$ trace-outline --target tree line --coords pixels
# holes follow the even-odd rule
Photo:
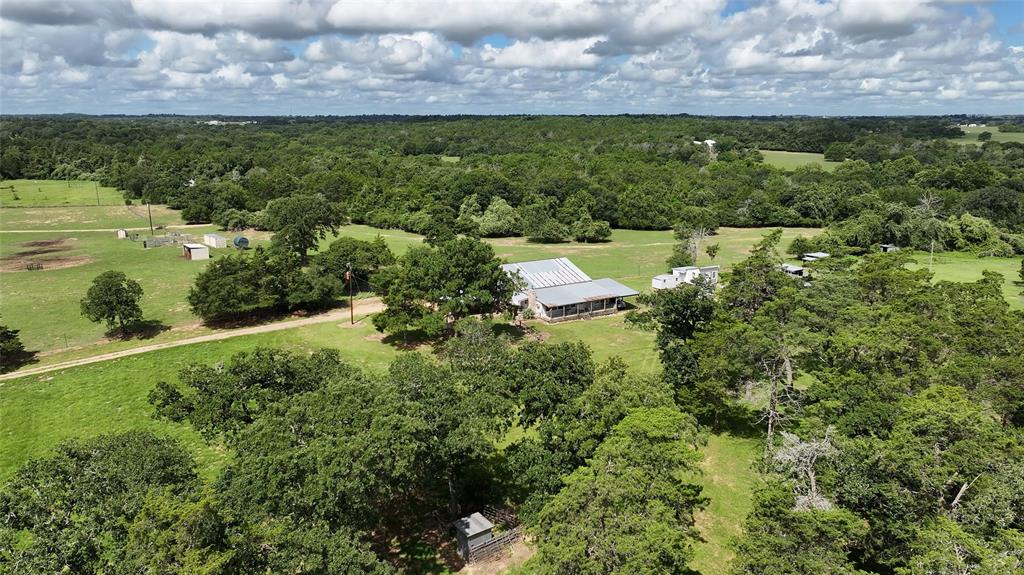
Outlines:
[[[619,117],[547,117],[379,119],[265,119],[247,126],[206,126],[191,119],[73,118],[4,118],[0,131],[0,171],[4,177],[89,177],[126,191],[126,196],[178,207],[187,222],[214,222],[227,229],[254,227],[277,231],[291,196],[320,197],[353,222],[429,235],[443,229],[486,237],[522,235],[540,241],[603,241],[611,228],[670,229],[690,206],[707,208],[722,226],[821,226],[842,224],[866,211],[914,209],[924,197],[935,197],[942,217],[982,217],[1005,233],[1024,232],[1024,144],[991,142],[960,147],[944,138],[960,135],[957,118],[771,118],[739,119],[678,116],[623,116]],[[825,158],[845,162],[832,173],[810,167],[787,172],[764,164],[760,149],[825,152]]]

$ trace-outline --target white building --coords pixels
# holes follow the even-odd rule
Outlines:
[[[195,243],[186,243],[182,245],[183,249],[182,256],[189,260],[205,260],[209,259],[209,249],[206,245]]]
[[[719,278],[720,266],[709,266],[703,267],[689,266],[672,268],[671,273],[657,275],[652,278],[652,289],[670,289],[675,288],[684,283],[689,284],[693,284],[698,277],[703,277],[707,279],[712,287],[716,285]]]
[[[218,234],[208,233],[210,234],[204,234],[203,243],[210,247],[215,248],[227,248],[227,238]]]
[[[555,322],[614,313],[623,306],[623,298],[639,295],[637,291],[609,278],[593,280],[567,258],[551,259],[505,264],[501,267],[511,275],[516,275],[526,283],[525,289],[513,295],[512,303],[524,310],[532,310],[535,317],[550,322]]]

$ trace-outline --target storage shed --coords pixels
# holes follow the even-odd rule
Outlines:
[[[124,229],[118,229],[116,233],[118,239],[127,239],[129,236],[128,231]]]
[[[481,514],[477,512],[462,518],[454,522],[459,552],[465,561],[469,560],[471,550],[475,549],[492,540],[493,523]]]
[[[189,260],[205,260],[209,259],[209,249],[206,245],[195,243],[187,243],[182,244],[184,257]]]
[[[209,233],[204,235],[203,243],[208,246],[214,248],[227,248],[227,238],[218,234]]]
[[[899,246],[892,244],[880,244],[880,251],[883,253],[887,253],[896,252],[900,250]]]
[[[827,258],[831,255],[825,252],[810,252],[802,255],[800,259],[805,262],[812,262]]]

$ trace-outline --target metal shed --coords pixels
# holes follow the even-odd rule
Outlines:
[[[127,239],[129,236],[128,231],[125,229],[121,229],[117,230],[117,238],[120,239]]]
[[[880,251],[884,253],[896,252],[900,250],[900,247],[893,244],[880,244]]]
[[[182,244],[183,250],[182,255],[189,260],[205,260],[209,259],[209,249],[206,245],[195,243],[187,243]]]
[[[461,518],[454,522],[459,552],[463,559],[468,561],[472,550],[484,545],[492,539],[493,523],[481,514],[477,512],[465,517]]]

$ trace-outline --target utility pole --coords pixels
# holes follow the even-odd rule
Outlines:
[[[94,180],[94,190],[96,194],[97,207],[98,206],[100,205],[100,201],[98,191],[98,186],[96,182]]]
[[[354,318],[353,295],[353,276],[351,263],[349,262],[347,265],[347,270],[345,276],[346,280],[348,284],[349,292],[350,323],[350,325],[354,325]]]
[[[147,207],[150,229],[151,227],[151,236],[155,236],[155,232],[153,224],[151,209],[151,205],[147,199]]]

